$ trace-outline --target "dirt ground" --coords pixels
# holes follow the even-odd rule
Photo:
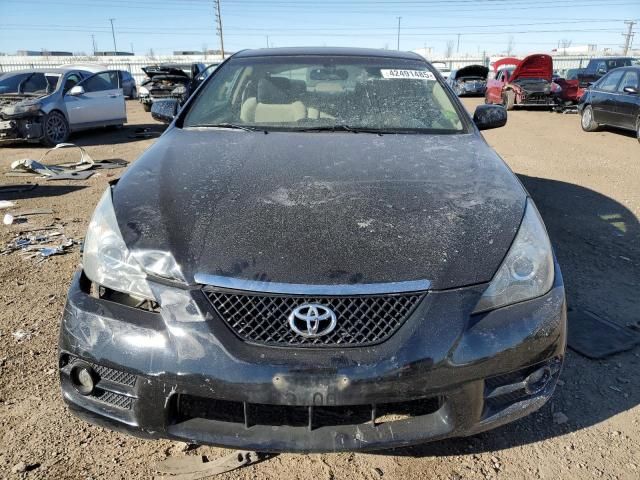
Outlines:
[[[237,479],[340,479],[344,478],[459,479],[504,478],[584,479],[589,478],[640,479],[640,347],[602,361],[589,360],[569,350],[561,382],[553,399],[538,413],[512,424],[474,437],[373,454],[280,455],[262,463],[220,476]],[[505,128],[487,131],[485,137],[523,181],[542,212],[563,271],[570,307],[587,309],[620,325],[640,321],[640,308],[637,304],[640,272],[640,146],[634,137],[614,130],[588,134],[581,131],[578,117],[541,111],[513,111]],[[59,479],[150,479],[153,475],[151,462],[171,456],[196,455],[220,456],[230,451],[203,446],[185,453],[182,444],[166,441],[143,441],[86,424],[69,414],[61,400],[57,375],[57,334],[68,284],[80,258],[78,245],[69,253],[38,263],[15,252],[0,259],[0,478]],[[0,226],[0,246],[8,243],[21,228],[62,223],[68,237],[83,238],[90,214],[109,181],[125,170],[103,170],[86,181],[37,181],[39,186],[31,191],[0,196],[18,202],[18,209],[53,208],[54,215],[33,216],[25,225]],[[95,159],[120,158],[133,162],[154,140],[128,138],[141,125],[158,132],[163,129],[134,102],[128,102],[129,123],[123,129],[77,134],[70,140],[85,147]],[[46,149],[36,146],[16,145],[0,147],[0,173],[7,171],[12,160],[28,157],[37,159]],[[0,185],[28,181],[0,175]],[[552,414],[560,412],[568,417],[565,423],[554,422]],[[480,99],[465,99],[465,104],[472,110]],[[28,471],[16,474],[20,461]]]

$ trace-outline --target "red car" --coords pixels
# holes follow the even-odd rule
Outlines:
[[[514,58],[505,58],[494,63],[494,77],[488,81],[485,96],[485,103],[504,105],[509,111],[518,106],[553,106],[557,103],[556,99],[562,89],[552,81],[553,67],[553,61],[549,55],[541,54],[532,54],[521,60]]]

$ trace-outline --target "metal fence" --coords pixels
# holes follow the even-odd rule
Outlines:
[[[452,70],[461,68],[465,66],[477,64],[489,67],[494,62],[504,57],[498,56],[481,56],[477,57],[440,58],[434,57],[428,59],[433,63],[444,63],[448,68]],[[585,68],[590,59],[597,55],[585,55],[581,56],[575,55],[553,55],[553,70],[561,72],[571,68]]]
[[[222,58],[211,55],[199,55],[197,56],[173,56],[151,57],[142,56],[130,57],[36,57],[0,56],[0,73],[8,72],[22,69],[39,68],[53,68],[65,65],[89,65],[93,67],[102,67],[106,70],[111,69],[129,71],[139,85],[146,77],[141,67],[143,67],[160,63],[176,63],[185,64],[197,62],[201,62],[207,65],[213,63],[219,63]]]
[[[84,64],[90,64],[94,66],[103,66],[107,69],[116,69],[129,71],[139,85],[146,77],[141,67],[167,62],[182,63],[200,62],[208,64],[221,62],[221,58],[213,55],[186,55],[184,56],[165,56],[149,57],[145,56],[123,57],[38,57],[0,56],[0,73],[22,69],[45,67],[57,67],[67,64],[79,65]],[[493,62],[503,57],[493,56],[478,56],[474,57],[429,58],[430,61],[443,63],[451,69],[458,69],[468,65],[479,64],[489,66]],[[589,59],[597,55],[553,55],[554,70],[561,72],[571,68],[580,68],[585,67]]]

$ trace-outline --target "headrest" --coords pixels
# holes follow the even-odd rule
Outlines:
[[[281,77],[267,77],[259,80],[257,90],[257,102],[265,104],[287,104],[292,102],[292,97],[291,84],[289,79]]]
[[[291,90],[294,99],[297,100],[301,98],[301,96],[307,92],[307,86],[305,80],[290,80]]]

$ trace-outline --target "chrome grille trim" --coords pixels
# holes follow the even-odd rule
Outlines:
[[[310,296],[317,295],[337,296],[358,295],[372,295],[417,292],[425,292],[431,288],[431,280],[415,280],[399,282],[356,284],[301,284],[270,282],[244,279],[200,273],[196,273],[194,278],[197,283],[208,286],[247,292]]]

